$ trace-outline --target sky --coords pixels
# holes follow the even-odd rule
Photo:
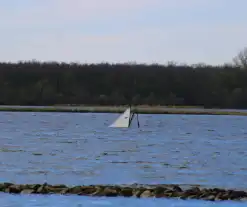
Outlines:
[[[101,62],[118,63],[128,62],[165,64],[169,61],[190,64],[202,63],[211,64],[221,64],[232,62],[232,58],[247,45],[247,0],[7,0],[0,0],[0,62],[30,61],[34,59],[38,61],[54,61],[88,63],[97,63]]]

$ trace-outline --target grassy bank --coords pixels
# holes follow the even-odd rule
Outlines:
[[[0,106],[0,111],[10,111],[15,112],[13,111],[22,112],[64,112],[91,113],[89,112],[98,113],[119,113],[123,112],[126,108],[126,106],[41,106],[37,107],[27,106]],[[139,106],[137,107],[133,107],[133,111],[137,112],[141,114],[180,114],[203,115],[238,115],[245,116],[247,115],[247,111],[240,110],[214,109],[195,108],[185,107],[184,108],[180,107],[173,107],[151,106]]]

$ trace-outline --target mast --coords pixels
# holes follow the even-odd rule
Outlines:
[[[138,128],[140,128],[139,117],[138,119],[138,114],[139,113],[135,112],[137,117],[137,122]],[[136,79],[135,77],[134,84],[135,91],[134,96],[136,93],[136,87],[137,89],[136,85],[138,85],[136,83]]]
[[[140,127],[139,118],[138,117],[138,113],[137,112],[133,112],[133,113],[130,118],[129,125],[130,127],[130,123],[131,124],[133,119],[136,113],[137,121],[137,125],[139,129]],[[135,95],[136,87],[136,78],[134,81],[134,88],[133,86],[134,90],[134,94],[133,92],[132,95],[133,96]],[[133,97],[131,98],[129,106],[131,112],[131,108],[133,104],[130,103],[133,101]]]

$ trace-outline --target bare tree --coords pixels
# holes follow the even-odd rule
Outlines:
[[[247,47],[246,47],[241,51],[239,52],[237,56],[233,58],[233,62],[235,65],[244,69],[247,69]]]

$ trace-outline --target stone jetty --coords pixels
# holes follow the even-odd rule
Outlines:
[[[84,185],[70,187],[65,185],[51,185],[46,183],[42,184],[17,184],[5,182],[6,183],[0,183],[0,192],[6,193],[17,194],[58,194],[67,195],[92,196],[100,196],[113,197],[120,196],[125,197],[148,198],[169,198],[192,199],[198,199],[211,201],[230,200],[247,201],[247,191],[215,188],[203,188],[199,186],[190,186],[186,188],[178,185],[167,185],[163,184],[157,185],[141,185],[137,184],[129,185],[94,185],[82,186]]]

